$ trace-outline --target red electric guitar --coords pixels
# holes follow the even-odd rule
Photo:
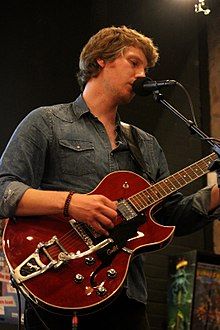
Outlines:
[[[3,250],[14,282],[24,295],[40,306],[45,308],[54,310],[59,313],[90,313],[108,303],[119,293],[126,276],[131,259],[139,253],[153,251],[164,247],[171,241],[175,228],[174,226],[161,226],[153,220],[151,214],[155,206],[166,197],[208,172],[208,166],[217,157],[214,153],[155,184],[151,185],[144,179],[135,173],[127,171],[114,172],[106,176],[91,194],[102,194],[114,201],[118,200],[118,216],[113,229],[108,237],[101,236],[88,226],[73,219],[68,220],[60,216],[19,217],[7,220],[3,235]]]

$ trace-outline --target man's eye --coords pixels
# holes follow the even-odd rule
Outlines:
[[[131,62],[133,66],[137,66],[137,62],[133,60],[131,60]]]

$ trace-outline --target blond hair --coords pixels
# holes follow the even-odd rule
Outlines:
[[[125,26],[117,27],[111,26],[113,27],[102,28],[99,32],[92,36],[84,47],[80,55],[79,66],[79,71],[77,74],[77,79],[82,91],[89,79],[98,75],[101,69],[101,68],[97,62],[97,59],[102,59],[109,62],[112,61],[120,55],[126,47],[133,46],[141,49],[146,57],[148,66],[148,68],[153,67],[156,63],[159,56],[158,49],[153,43],[152,39],[149,38],[135,30]]]

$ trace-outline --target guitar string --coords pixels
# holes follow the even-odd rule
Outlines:
[[[196,163],[184,169],[157,183],[147,188],[143,191],[138,193],[135,195],[130,197],[129,199],[139,212],[140,211],[147,207],[152,205],[167,196],[171,193],[179,189],[181,186],[176,187],[172,180],[173,179],[178,182],[177,176],[179,176],[179,182],[182,181],[182,186],[189,183],[203,175],[208,172],[207,165],[211,163],[211,161],[215,159],[216,155],[213,153]],[[161,188],[165,191],[165,195],[161,197],[160,193],[157,189],[157,187]],[[155,193],[158,193],[158,198],[156,195],[156,200],[150,194],[153,190],[154,188]],[[189,171],[195,175],[194,178],[190,176]],[[142,203],[144,199],[144,204]],[[147,195],[146,197],[146,193],[148,193]]]
[[[181,184],[180,180],[183,182],[182,185],[189,183],[195,179],[198,178],[207,172],[208,172],[207,166],[210,161],[214,159],[215,154],[213,153],[197,163],[192,165],[161,181],[134,195],[129,198],[137,209],[141,208],[145,208],[153,204],[163,198],[167,195],[175,191],[172,189],[178,190],[180,185],[176,186],[172,179]],[[65,244],[64,248],[68,251],[68,249],[73,247],[72,245],[74,240],[74,247],[76,252],[78,248],[82,248],[82,242],[78,242],[73,239],[79,239],[79,234],[73,229],[72,229],[60,238],[59,242],[64,245]],[[52,254],[60,250],[59,246],[52,246],[47,248],[52,256]],[[158,191],[158,187],[165,191],[165,196],[161,195],[160,191]],[[189,171],[197,176],[195,177],[190,176]],[[87,246],[82,237],[81,236],[81,241]],[[176,177],[179,176],[179,179]],[[167,192],[166,187],[168,190]]]
[[[58,238],[60,244],[63,245],[64,249],[68,252],[74,252],[74,251],[70,251],[70,248],[72,248],[74,244],[74,247],[75,251],[79,249],[80,248],[82,248],[82,242],[80,242],[77,240],[79,235],[78,236],[74,229],[71,229],[71,230],[64,234],[62,237]],[[50,255],[54,258],[56,257],[58,253],[60,253],[61,248],[57,245],[51,245],[53,246],[49,246],[47,249]]]
[[[71,230],[58,239],[60,240],[59,241],[63,246],[67,252],[74,252],[73,250],[73,245],[74,247],[75,252],[76,251],[80,250],[80,252],[86,251],[86,246],[88,249],[88,247],[82,237],[73,229],[71,229]],[[60,247],[57,245],[53,246],[49,246],[48,249],[50,253],[53,258],[57,256],[60,251]],[[84,247],[82,251],[82,247],[82,242],[83,242],[85,246]]]
[[[158,184],[148,188],[143,192],[139,193],[135,196],[131,198],[134,202],[135,206],[138,210],[141,210],[146,207],[152,205],[180,188],[179,184],[177,187],[172,181],[171,177],[170,180],[167,179],[162,182],[158,183]],[[190,180],[185,180],[186,176],[184,171],[184,179],[181,177],[183,184],[186,184],[193,180],[192,179],[187,173],[187,177],[190,177]],[[158,188],[162,189],[165,194],[161,195],[160,191],[156,189]],[[195,177],[198,178],[199,176]],[[175,179],[177,182],[176,178]]]

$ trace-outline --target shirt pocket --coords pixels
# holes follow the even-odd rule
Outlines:
[[[66,174],[71,174],[76,176],[80,176],[95,172],[95,152],[93,144],[89,141],[75,140],[65,140],[61,139],[63,140],[59,140],[60,151],[61,163],[62,172]]]

